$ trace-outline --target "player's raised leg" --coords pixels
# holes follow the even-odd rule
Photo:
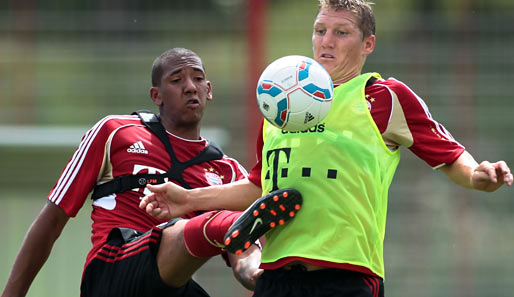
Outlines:
[[[237,255],[241,253],[260,237],[270,230],[278,226],[284,225],[287,221],[293,218],[300,209],[302,204],[302,196],[297,190],[291,189],[280,189],[271,192],[255,201],[234,223],[230,229],[226,234],[223,242],[226,246],[226,250]]]
[[[294,216],[301,207],[302,198],[299,192],[293,189],[281,189],[272,192],[258,199],[245,212],[223,211],[211,211],[188,220],[180,220],[173,225],[164,229],[161,244],[158,252],[157,259],[160,274],[165,283],[174,287],[184,286],[197,269],[211,257],[227,251],[239,255],[249,248],[260,237],[273,228],[283,225]]]

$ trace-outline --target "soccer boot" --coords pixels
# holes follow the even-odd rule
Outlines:
[[[241,215],[232,225],[224,236],[225,249],[230,252],[239,255],[247,249],[260,237],[270,230],[277,226],[282,225],[287,221],[293,218],[300,209],[302,202],[302,196],[297,190],[289,188],[290,189],[281,189],[273,191],[258,199],[248,208]]]

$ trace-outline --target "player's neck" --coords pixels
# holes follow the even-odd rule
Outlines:
[[[200,140],[200,131],[194,132],[187,130],[179,130],[175,129],[170,130],[166,129],[166,130],[174,135],[184,139],[191,140]]]
[[[161,122],[165,129],[170,133],[181,138],[191,140],[200,140],[200,133],[201,121],[188,123],[186,122],[177,122],[161,116],[160,114]]]
[[[199,140],[200,138],[200,125],[190,126],[184,126],[168,125],[164,125],[165,129],[172,134],[181,138],[191,140]]]

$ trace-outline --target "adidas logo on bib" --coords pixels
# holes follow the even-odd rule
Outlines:
[[[135,153],[148,154],[148,152],[145,148],[142,142],[143,141],[138,141],[130,146],[127,150],[127,152],[131,153]]]

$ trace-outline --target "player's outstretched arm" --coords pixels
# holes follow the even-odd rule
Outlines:
[[[169,219],[182,216],[192,211],[199,210],[214,210],[218,209],[237,210],[243,210],[250,206],[255,200],[261,196],[261,188],[252,183],[247,178],[233,183],[216,186],[206,187],[187,190],[173,183],[169,182],[158,185],[148,185],[147,187],[152,193],[142,198],[140,204],[140,208],[145,210],[149,214],[162,219]]]
[[[479,165],[469,153],[465,151],[454,163],[444,166],[441,169],[451,180],[460,185],[468,188],[488,192],[493,192],[495,191],[505,184],[512,187],[513,180],[513,176],[509,167],[504,161],[499,161],[492,163],[488,161],[483,161]]]
[[[25,237],[12,269],[1,297],[16,297],[25,296],[33,280],[47,259],[55,242],[61,233],[69,218],[63,210],[51,202],[47,203],[29,229]]]

